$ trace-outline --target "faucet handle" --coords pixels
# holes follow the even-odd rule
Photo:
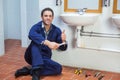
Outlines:
[[[88,8],[80,8],[82,9],[77,9],[77,12],[81,15],[85,13],[87,9]]]
[[[76,12],[84,12],[88,9],[86,8],[79,8],[81,9],[77,9]]]
[[[86,12],[87,8],[83,8],[83,12]]]
[[[86,10],[88,8],[82,8]]]

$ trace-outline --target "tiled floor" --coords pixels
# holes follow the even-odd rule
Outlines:
[[[24,66],[24,65],[28,65],[24,60],[24,56],[25,48],[20,47],[20,40],[15,40],[7,39],[9,40],[5,40],[5,55],[0,57],[0,80],[31,80],[31,76],[30,75],[26,76],[24,76],[17,78],[14,77],[14,73],[16,70],[17,69],[18,69]],[[41,80],[120,80],[120,73],[116,73],[101,71],[94,70],[82,69],[82,74],[75,74],[75,72],[77,68],[75,68],[63,66],[63,71],[61,75],[55,76],[43,76],[42,75]],[[94,76],[96,72],[101,72],[101,75],[98,75],[98,77],[94,77]],[[101,79],[97,79],[102,75],[104,74],[104,77]],[[85,74],[89,74],[92,76],[85,77]]]

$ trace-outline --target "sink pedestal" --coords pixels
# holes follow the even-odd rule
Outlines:
[[[120,16],[118,15],[114,16],[113,15],[112,19],[115,24],[119,29],[120,27]]]
[[[76,35],[77,33],[76,39],[76,43],[77,47],[81,47],[81,43],[80,45],[81,41],[80,39],[81,39],[80,33],[81,27],[82,26],[77,26],[77,31]]]

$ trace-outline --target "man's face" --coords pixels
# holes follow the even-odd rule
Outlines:
[[[52,12],[50,11],[45,11],[43,14],[42,19],[44,24],[47,25],[51,25],[53,18]]]

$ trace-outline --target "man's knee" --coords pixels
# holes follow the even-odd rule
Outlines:
[[[62,66],[60,65],[56,67],[57,69],[56,70],[56,74],[61,74],[62,72]]]

